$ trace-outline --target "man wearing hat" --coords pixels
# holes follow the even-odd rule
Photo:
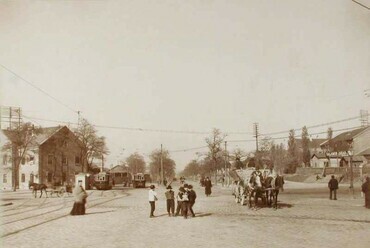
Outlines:
[[[168,216],[174,216],[175,202],[174,191],[172,191],[172,187],[170,185],[168,186],[167,187],[167,192],[166,190],[165,194],[167,201],[167,208]]]
[[[362,185],[362,192],[364,193],[365,197],[365,206],[366,208],[370,208],[370,177],[368,176],[367,176],[364,183]]]
[[[189,186],[188,184],[184,184],[184,192],[182,198],[182,214],[185,219],[188,217],[189,200]]]
[[[180,187],[179,190],[179,191],[176,198],[177,198],[177,205],[176,212],[175,216],[178,216],[180,213],[181,210],[181,215],[183,215],[182,210],[183,196],[185,192],[185,191],[184,187]]]
[[[154,217],[155,205],[155,201],[157,201],[158,200],[157,195],[158,194],[154,191],[155,187],[156,186],[152,185],[150,187],[148,197],[149,195],[149,202],[151,207],[150,218],[153,218]]]
[[[197,196],[195,190],[194,192],[193,187],[192,185],[188,185],[188,195],[189,201],[188,206],[188,210],[192,216],[193,217],[195,217],[194,210],[193,212],[193,207],[195,203],[195,200]]]

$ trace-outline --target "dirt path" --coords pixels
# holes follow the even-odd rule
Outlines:
[[[257,211],[250,210],[245,206],[241,206],[235,203],[228,188],[214,187],[212,197],[204,197],[203,188],[196,187],[198,198],[194,208],[197,218],[167,217],[163,188],[157,189],[160,199],[157,205],[156,218],[149,218],[149,205],[147,199],[147,189],[126,190],[129,196],[108,202],[88,209],[86,216],[68,216],[2,239],[3,247],[174,247],[295,247],[367,247],[370,241],[368,234],[370,229],[370,212],[363,208],[361,198],[355,199],[339,194],[339,201],[331,201],[327,199],[327,193],[323,188],[300,190],[298,184],[281,194],[280,203],[281,208],[276,211],[268,208],[263,208]]]

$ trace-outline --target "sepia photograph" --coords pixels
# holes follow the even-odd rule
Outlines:
[[[0,0],[0,248],[149,248],[242,247],[255,248],[368,248],[370,244],[370,0]]]

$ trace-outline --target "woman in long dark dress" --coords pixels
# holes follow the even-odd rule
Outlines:
[[[212,186],[211,179],[210,181],[209,177],[207,177],[204,182],[205,189],[205,193],[207,197],[211,195],[212,191],[211,190]]]
[[[76,186],[73,191],[73,194],[75,198],[73,207],[70,213],[72,215],[84,215],[85,213],[85,209],[86,199],[88,195],[87,194],[83,187],[80,184]]]

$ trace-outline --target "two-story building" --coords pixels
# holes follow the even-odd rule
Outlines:
[[[86,170],[86,164],[82,162],[82,149],[83,145],[74,133],[66,126],[42,128],[32,137],[32,141],[27,149],[23,157],[19,158],[20,162],[18,173],[15,177],[13,173],[16,163],[15,155],[19,151],[15,151],[14,145],[9,149],[2,149],[2,157],[3,165],[0,171],[2,175],[2,179],[0,183],[0,189],[10,189],[15,181],[16,186],[21,189],[29,188],[29,182],[43,183],[50,185],[64,184],[68,183],[73,184],[75,175]],[[8,142],[12,143],[16,142],[14,135],[15,131],[9,130],[1,130],[1,147],[4,148]]]
[[[370,163],[370,126],[355,129],[350,131],[344,132],[338,135],[333,138],[322,143],[321,146],[327,156],[337,156],[339,161],[337,164],[338,167],[343,167],[348,166],[351,160],[353,166],[361,166]]]

